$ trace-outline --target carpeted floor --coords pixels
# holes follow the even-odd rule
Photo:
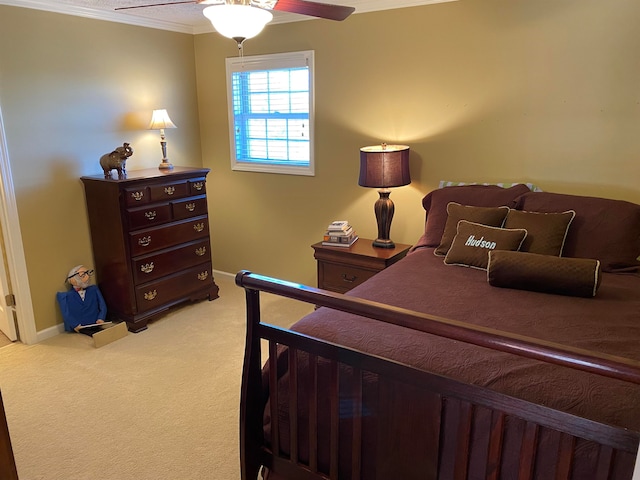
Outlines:
[[[220,298],[184,306],[151,323],[146,331],[128,336],[98,349],[94,348],[91,338],[77,334],[62,334],[34,346],[15,343],[0,349],[0,384],[20,480],[202,480],[206,479],[235,480],[239,478],[238,427],[239,394],[245,327],[244,291],[234,285],[232,276],[217,275],[216,282],[220,288]],[[314,308],[310,305],[262,293],[261,300],[264,321],[286,327]]]

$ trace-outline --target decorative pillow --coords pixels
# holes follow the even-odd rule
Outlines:
[[[573,296],[588,297],[595,296],[601,281],[601,266],[599,260],[589,259],[560,257],[523,252],[499,251],[489,252],[488,281],[492,286],[527,290]]]
[[[467,182],[447,181],[441,180],[439,183],[439,188],[454,186],[475,185],[496,185],[504,188],[508,188],[519,184],[524,182],[502,182],[498,183],[478,182]],[[543,190],[533,183],[523,183],[532,191],[541,191]]]
[[[574,210],[576,214],[567,235],[562,256],[595,259],[600,260],[602,270],[606,272],[637,271],[640,267],[640,205],[624,201],[600,198],[542,192],[530,192],[523,195],[518,199],[516,209],[521,210],[544,212],[562,212],[568,210]]]
[[[500,207],[478,207],[461,205],[457,203],[451,202],[447,205],[447,211],[448,215],[441,241],[439,245],[434,252],[437,256],[445,256],[450,248],[454,238],[457,233],[458,221],[463,220],[489,226],[497,227],[501,227],[510,209],[506,206]]]
[[[444,264],[467,266],[486,270],[488,263],[488,253],[493,250],[518,250],[527,234],[525,229],[504,229],[461,220],[458,224],[457,233],[449,250],[444,260]]]
[[[440,244],[448,216],[447,211],[447,205],[451,202],[469,206],[494,207],[505,206],[514,208],[516,199],[530,190],[525,184],[519,184],[509,188],[505,188],[495,185],[471,185],[446,187],[432,191],[423,198],[422,203],[426,213],[425,233],[416,245],[431,247],[436,247]]]
[[[567,233],[570,225],[575,215],[575,211],[571,210],[563,213],[546,213],[522,211],[510,209],[506,217],[503,227],[512,229],[517,228],[522,228],[527,230],[527,236],[519,251],[548,255],[561,256]]]

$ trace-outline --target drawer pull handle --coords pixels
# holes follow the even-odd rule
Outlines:
[[[154,269],[154,263],[152,262],[142,265],[141,266],[141,271],[146,274],[147,274],[151,273]]]
[[[145,212],[145,217],[149,220],[153,220],[155,219],[157,214],[156,211],[147,211],[149,212]]]
[[[139,238],[138,243],[141,246],[145,247],[150,245],[151,241],[151,236],[147,236]]]
[[[144,295],[144,299],[148,301],[154,300],[157,296],[157,290],[153,290],[153,291],[146,292]]]
[[[195,182],[193,185],[194,189],[198,191],[202,190],[204,186],[204,182]]]
[[[204,223],[197,223],[199,224],[194,224],[193,229],[197,232],[201,232],[203,231],[205,227]]]
[[[347,274],[343,273],[342,276],[342,278],[345,282],[352,283],[356,281],[358,277],[356,275],[348,276]]]
[[[206,247],[201,247],[195,250],[195,254],[198,256],[204,256],[206,252]]]
[[[197,276],[198,280],[203,281],[207,279],[208,277],[208,271],[206,271],[199,273]]]
[[[133,192],[131,193],[131,197],[136,201],[140,201],[142,200],[144,196],[144,192],[138,191],[137,192]]]
[[[175,193],[175,187],[171,186],[172,187],[165,187],[164,191],[166,194],[171,196],[172,195]]]
[[[189,212],[193,212],[195,210],[196,206],[196,204],[194,203],[188,203],[187,205],[186,203],[186,208]]]

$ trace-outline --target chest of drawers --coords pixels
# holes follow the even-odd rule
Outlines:
[[[145,329],[149,320],[173,306],[183,302],[207,298],[212,300],[218,297],[218,288],[213,278],[206,190],[207,169],[176,167],[170,171],[151,169],[127,172],[126,179],[105,179],[103,175],[82,177],[90,226],[97,282],[107,304],[110,316],[126,321],[130,331],[137,332]]]

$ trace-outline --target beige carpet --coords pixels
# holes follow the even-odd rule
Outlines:
[[[98,349],[94,348],[91,338],[78,334],[62,334],[36,345],[13,344],[0,349],[0,384],[20,480],[201,480],[206,479],[235,480],[239,478],[238,422],[239,393],[245,328],[244,290],[236,287],[231,276],[217,275],[216,282],[220,287],[220,298],[184,306],[151,323],[146,331],[128,336]],[[314,308],[310,305],[261,294],[263,320],[286,327]]]

